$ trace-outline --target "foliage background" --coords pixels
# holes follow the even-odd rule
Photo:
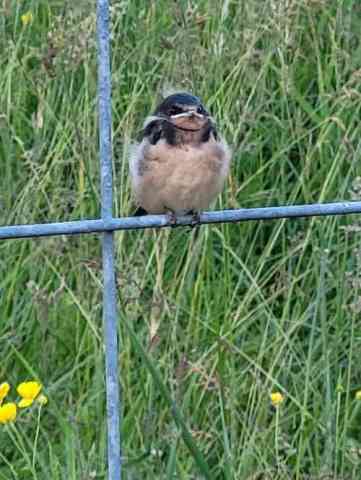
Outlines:
[[[260,222],[202,227],[198,236],[185,230],[116,233],[121,349],[124,479],[203,479],[198,460],[186,449],[163,390],[170,392],[211,472],[208,478],[248,480],[281,479],[359,479],[361,470],[360,402],[354,396],[361,387],[360,346],[361,279],[360,220],[356,217]],[[114,0],[112,6],[112,46],[115,194],[116,215],[128,215],[134,211],[129,188],[127,158],[130,142],[135,139],[143,120],[167,88],[189,89],[203,98],[235,152],[229,184],[215,208],[233,208],[359,199],[361,194],[360,139],[361,75],[360,0],[206,0],[192,1]],[[18,382],[35,377],[44,384],[50,401],[39,416],[36,408],[22,411],[14,425],[0,426],[0,479],[100,479],[106,477],[106,439],[101,308],[101,269],[99,237],[91,236],[5,241],[0,244],[0,381]],[[3,225],[94,218],[99,215],[99,173],[97,151],[95,2],[3,0],[0,8],[0,221]],[[275,410],[268,395],[275,391],[282,392],[286,400]],[[25,26],[20,17],[30,11],[33,17]],[[151,375],[148,362],[161,376]]]

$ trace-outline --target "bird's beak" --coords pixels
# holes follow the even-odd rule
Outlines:
[[[195,111],[191,110],[186,112],[174,115],[171,116],[172,119],[177,120],[175,119],[188,118],[193,118],[204,119],[204,115],[200,114]]]
[[[196,131],[201,129],[204,127],[208,120],[206,116],[198,113],[194,110],[190,110],[179,114],[173,115],[170,118],[173,124],[178,127],[182,129],[182,128]]]

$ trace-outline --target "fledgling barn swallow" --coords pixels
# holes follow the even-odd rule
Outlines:
[[[191,94],[182,92],[170,95],[162,101],[153,114],[145,120],[141,136],[141,141],[133,146],[130,158],[130,170],[134,195],[141,214],[157,214],[168,213],[174,217],[190,213],[196,216],[203,210],[207,208],[222,190],[229,171],[231,152],[226,142],[219,137],[214,121],[202,104],[199,98]]]

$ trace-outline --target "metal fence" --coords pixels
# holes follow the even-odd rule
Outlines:
[[[167,215],[151,215],[143,217],[132,217],[114,218],[112,214],[112,193],[111,128],[111,89],[109,15],[109,0],[97,0],[98,79],[99,137],[101,176],[101,219],[68,222],[26,225],[6,226],[0,227],[0,239],[9,239],[60,235],[87,234],[95,232],[102,232],[103,284],[103,323],[105,343],[105,355],[108,443],[108,480],[120,480],[122,475],[122,463],[120,433],[121,429],[118,362],[116,293],[114,265],[114,244],[113,231],[124,230],[168,227],[175,226]],[[338,202],[334,203],[228,210],[202,213],[199,218],[201,224],[302,217],[339,215],[361,213],[361,202]],[[177,218],[177,226],[192,225],[192,219],[189,215]]]

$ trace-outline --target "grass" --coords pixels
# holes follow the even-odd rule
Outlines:
[[[285,220],[202,227],[197,237],[185,229],[116,233],[121,350],[119,356],[122,388],[124,479],[236,479],[357,480],[361,474],[361,403],[354,398],[361,385],[361,277],[360,222],[357,217]],[[144,1],[113,1],[112,45],[115,195],[116,215],[131,214],[134,209],[129,188],[127,158],[129,146],[163,90],[172,87],[188,89],[202,96],[234,150],[231,179],[215,208],[233,208],[357,199],[361,196],[361,45],[359,39],[361,9],[358,0]],[[102,328],[100,243],[97,235],[5,241],[0,244],[0,382],[8,381],[14,386],[26,379],[38,378],[44,385],[50,401],[46,407],[21,411],[15,423],[0,427],[0,479],[106,479],[106,434]],[[98,217],[99,213],[99,172],[97,155],[95,2],[23,1],[2,0],[0,20],[0,224],[15,224]],[[270,392],[280,391],[286,398],[277,409],[271,406]],[[24,27],[20,15],[32,11],[34,20]]]

